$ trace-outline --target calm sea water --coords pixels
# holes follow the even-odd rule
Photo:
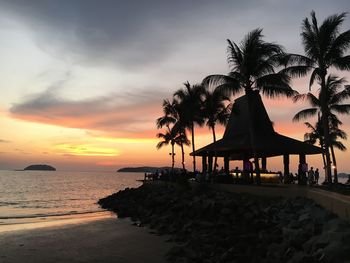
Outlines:
[[[32,219],[43,217],[48,217],[72,215],[103,211],[96,202],[101,198],[128,187],[138,187],[142,183],[136,180],[143,179],[143,173],[92,172],[76,172],[54,171],[0,171],[0,225],[9,223],[28,222]]]

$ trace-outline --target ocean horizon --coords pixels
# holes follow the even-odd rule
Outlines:
[[[93,214],[101,214],[104,210],[97,204],[98,200],[120,190],[130,187],[137,187],[142,184],[139,180],[145,176],[141,173],[96,172],[58,171],[18,171],[0,170],[0,227],[9,225],[41,222],[45,221],[66,219],[72,216],[86,217]]]

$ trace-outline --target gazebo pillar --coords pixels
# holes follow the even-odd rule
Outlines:
[[[267,163],[267,158],[266,157],[262,157],[261,160],[262,164],[261,162],[261,167],[262,171],[267,171],[267,167],[266,169],[267,165],[266,167]]]
[[[284,176],[288,178],[289,178],[289,174],[290,172],[289,167],[290,159],[288,154],[284,154],[286,155],[283,155],[284,172]]]
[[[202,173],[205,174],[206,174],[207,170],[207,157],[208,156],[204,155],[202,157]]]
[[[224,167],[225,173],[228,177],[229,175],[229,169],[230,171],[229,166],[229,158],[230,157],[226,156],[224,158]]]
[[[211,174],[212,174],[213,170],[213,157],[214,156],[210,155],[208,157],[208,173]]]
[[[306,185],[307,181],[306,174],[307,167],[306,162],[306,155],[304,154],[299,154],[299,159],[298,176],[298,184]]]

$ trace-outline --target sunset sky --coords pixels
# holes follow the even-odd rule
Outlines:
[[[156,150],[156,134],[155,119],[162,114],[161,103],[164,98],[168,98],[187,81],[193,84],[200,82],[205,76],[215,73],[225,74],[229,71],[226,53],[226,38],[240,42],[246,33],[258,27],[263,29],[266,41],[273,41],[283,45],[288,52],[303,54],[300,37],[301,23],[314,9],[320,22],[328,15],[350,11],[349,1],[278,1],[274,0],[252,1],[184,1],[117,1],[62,0],[50,1],[0,0],[0,85],[1,89],[0,104],[0,169],[18,169],[34,163],[48,163],[61,170],[103,170],[112,171],[120,167],[146,165],[170,165],[169,149]],[[289,100],[263,100],[277,132],[302,140],[306,130],[303,122],[293,124],[292,119],[295,113],[308,106],[302,103],[294,104]],[[205,127],[196,129],[197,149],[212,141],[211,132]],[[350,172],[349,151],[342,153],[337,152],[340,172]],[[292,87],[301,93],[308,92],[308,78],[293,80]],[[282,168],[282,158],[273,158],[268,164],[268,169],[275,170]],[[350,116],[340,116],[344,124],[343,128],[350,136]],[[321,156],[308,158],[309,165],[321,167]],[[343,32],[350,28],[350,14],[341,28]],[[336,72],[340,76],[344,76],[350,81],[350,72]],[[190,148],[186,148],[187,162],[190,169],[191,160],[188,155]],[[180,154],[176,154],[176,165],[180,167]],[[350,149],[350,142],[345,144]]]

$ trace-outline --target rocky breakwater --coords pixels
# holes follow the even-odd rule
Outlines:
[[[350,225],[329,212],[320,207],[310,200],[303,198],[286,199],[282,198],[267,198],[244,194],[237,194],[213,191],[202,185],[192,188],[174,185],[158,184],[147,184],[135,189],[127,189],[100,200],[99,204],[103,207],[116,212],[119,217],[130,217],[138,226],[146,225],[154,229],[160,234],[167,234],[171,236],[170,240],[176,244],[167,254],[167,262],[313,262],[347,262],[350,258]]]

